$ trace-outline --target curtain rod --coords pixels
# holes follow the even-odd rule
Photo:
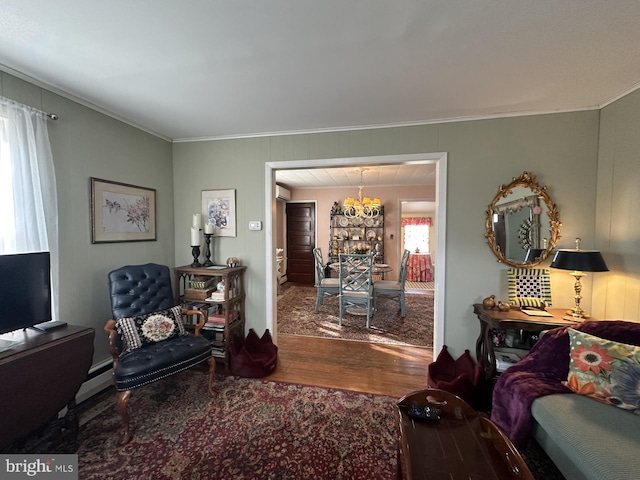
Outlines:
[[[52,120],[55,121],[59,119],[58,115],[54,113],[48,113],[36,108],[16,101],[0,95],[0,100],[4,101],[8,103],[27,108],[37,113],[47,117]]]

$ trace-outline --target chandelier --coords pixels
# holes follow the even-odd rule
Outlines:
[[[360,169],[361,179],[359,187],[359,192],[358,199],[354,199],[354,197],[349,197],[344,200],[343,207],[344,215],[349,218],[358,217],[377,217],[381,212],[381,207],[382,207],[380,199],[376,197],[372,201],[370,197],[364,196],[364,189],[363,174],[366,169]]]

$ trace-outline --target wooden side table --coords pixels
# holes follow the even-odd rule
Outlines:
[[[93,328],[73,325],[66,325],[59,328],[45,332],[27,329],[14,332],[12,339],[18,342],[15,346],[0,352],[0,404],[2,408],[0,419],[0,449],[8,448],[11,443],[51,422],[64,407],[68,407],[67,420],[59,432],[69,431],[71,435],[70,442],[74,443],[78,428],[78,420],[75,410],[75,396],[86,378],[93,359],[95,332]],[[39,439],[44,443],[38,445],[39,449],[28,453],[43,453],[50,447],[55,447],[55,442],[50,445],[43,445],[48,439],[48,434]],[[55,437],[60,432],[50,433]],[[59,425],[52,425],[54,429]]]
[[[553,315],[549,317],[541,317],[529,316],[516,308],[505,312],[485,309],[481,304],[473,304],[474,311],[480,322],[480,333],[476,342],[476,358],[483,361],[486,379],[492,379],[496,373],[496,355],[493,342],[490,333],[491,329],[522,330],[533,332],[538,332],[564,326],[576,325],[578,321],[565,320],[567,309],[552,308],[546,310]]]
[[[216,267],[192,267],[187,265],[173,268],[176,292],[176,303],[192,309],[199,309],[207,312],[204,316],[209,317],[209,306],[218,305],[222,308],[222,340],[216,340],[212,342],[213,348],[212,355],[223,360],[227,372],[230,367],[230,352],[229,348],[231,339],[236,335],[244,338],[245,322],[245,301],[244,276],[247,266],[226,267],[222,268]],[[225,282],[224,297],[214,300],[196,297],[192,298],[185,294],[189,291],[189,283],[196,277],[217,277]],[[200,333],[207,330],[208,322]]]
[[[451,393],[436,389],[427,389],[404,396],[397,404],[400,426],[400,433],[398,457],[399,476],[404,480],[415,479],[449,480],[454,479],[508,479],[533,480],[534,478],[520,454],[501,430],[487,418],[480,415],[461,399]],[[408,414],[411,405],[436,407],[441,411],[439,420],[416,419]]]

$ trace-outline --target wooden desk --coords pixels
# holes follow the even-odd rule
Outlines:
[[[403,480],[416,479],[446,480],[457,479],[508,479],[533,480],[534,478],[520,454],[500,429],[488,419],[479,415],[465,402],[451,393],[435,389],[428,389],[407,395],[398,401],[398,412],[400,427],[398,462],[400,476]],[[408,414],[408,408],[412,405],[436,407],[441,410],[440,420],[415,419]]]
[[[68,325],[45,332],[28,329],[17,331],[11,334],[11,339],[20,342],[8,349],[0,352],[0,403],[2,410],[0,417],[0,450],[55,418],[60,410],[67,406],[71,417],[71,430],[78,428],[77,419],[74,412],[75,396],[80,387],[85,380],[92,361],[94,346],[95,329],[79,326]],[[41,451],[33,453],[45,453]]]
[[[413,253],[415,254],[410,254],[407,266],[407,281],[425,282],[429,282],[433,281],[431,257],[429,253]]]
[[[558,308],[550,308],[546,310],[554,316],[550,317],[539,317],[529,316],[517,309],[513,309],[506,312],[485,309],[481,304],[473,304],[474,311],[480,322],[480,333],[476,342],[476,358],[483,361],[486,379],[490,379],[496,375],[496,358],[493,344],[490,333],[490,329],[511,329],[538,332],[563,326],[574,325],[580,322],[563,319],[567,310]]]

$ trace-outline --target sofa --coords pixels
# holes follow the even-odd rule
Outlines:
[[[640,345],[640,323],[621,321],[587,321],[573,327],[573,333],[566,326],[547,331],[534,346],[526,357],[503,373],[498,379],[494,387],[491,418],[507,435],[517,448],[524,448],[531,438],[535,438],[567,479],[626,480],[639,478],[640,466],[640,393],[640,376],[636,377],[637,381],[635,404],[628,407],[636,410],[626,410],[591,398],[588,394],[594,395],[589,388],[577,389],[578,393],[568,387],[567,381],[570,371],[571,345],[570,334],[575,337],[576,331],[628,345]]]

